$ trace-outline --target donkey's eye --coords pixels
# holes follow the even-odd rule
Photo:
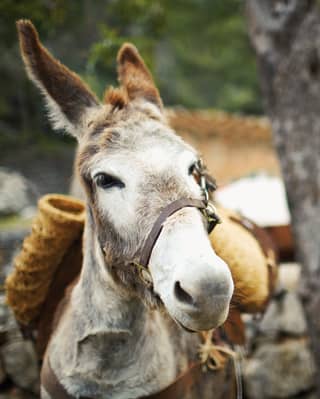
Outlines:
[[[199,185],[200,183],[200,177],[199,165],[199,161],[197,161],[195,162],[189,166],[189,170],[188,171],[190,176],[192,176]]]
[[[122,188],[125,186],[123,182],[117,178],[113,176],[109,175],[105,173],[98,173],[94,178],[95,181],[98,187],[100,187],[104,189],[107,189],[113,187],[117,187]]]
[[[189,166],[189,167],[188,171],[189,175],[193,175],[195,173],[196,167],[196,162],[192,164]]]

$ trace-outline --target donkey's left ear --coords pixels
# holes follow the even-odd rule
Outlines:
[[[95,96],[77,74],[71,71],[52,56],[42,45],[39,40],[38,34],[32,23],[27,20],[21,20],[17,22],[17,26],[20,43],[21,53],[29,76],[44,95],[48,105],[51,119],[55,128],[61,129],[65,129],[71,134],[78,138],[83,130],[84,117],[87,111],[91,108],[99,105],[97,98]]]
[[[133,44],[125,43],[119,51],[117,59],[118,63],[118,69],[119,79],[126,91],[130,100],[140,99],[138,98],[144,99],[149,102],[153,103],[161,109],[164,108],[160,97],[159,92],[155,85],[151,74],[144,62],[137,49]]]

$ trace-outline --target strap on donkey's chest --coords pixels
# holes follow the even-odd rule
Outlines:
[[[184,398],[194,385],[201,381],[201,376],[204,371],[208,369],[215,370],[219,370],[224,365],[225,355],[232,358],[234,364],[236,384],[236,399],[242,399],[242,393],[241,376],[239,373],[240,364],[235,352],[225,346],[213,344],[212,338],[215,333],[211,332],[209,333],[203,333],[204,341],[200,348],[200,360],[189,365],[188,369],[182,373],[167,387],[156,393],[141,397],[136,399],[175,399]],[[41,371],[41,385],[52,399],[76,399],[76,397],[70,395],[59,381],[50,364],[49,358],[45,354]],[[77,399],[93,399],[89,397],[81,397]]]
[[[202,371],[202,365],[200,361],[191,365],[186,372],[182,374],[172,383],[168,387],[154,394],[143,397],[139,399],[166,399],[183,398],[185,395],[200,378]],[[45,356],[41,372],[41,383],[43,387],[52,399],[75,399],[77,398],[69,394],[59,381],[56,375],[52,369],[49,360],[47,356]],[[78,399],[92,399],[88,397],[82,397]]]

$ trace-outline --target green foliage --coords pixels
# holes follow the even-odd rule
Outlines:
[[[117,85],[115,56],[123,41],[131,41],[138,47],[146,62],[152,71],[166,105],[180,105],[191,108],[219,108],[231,111],[254,113],[261,113],[261,103],[259,99],[257,77],[254,56],[249,44],[243,12],[243,0],[152,0],[79,0],[66,2],[62,0],[0,0],[0,15],[1,55],[0,74],[2,93],[0,97],[0,130],[6,135],[11,135],[11,130],[15,131],[19,140],[24,141],[45,130],[50,130],[42,111],[43,106],[38,93],[27,80],[19,55],[14,21],[20,18],[30,18],[39,30],[42,40],[54,55],[81,75],[100,96],[108,85]]]
[[[95,90],[101,95],[105,88],[106,76],[108,83],[116,84],[116,59],[117,53],[121,45],[127,41],[133,42],[139,49],[149,67],[154,71],[154,63],[156,60],[154,56],[155,49],[162,36],[164,29],[164,19],[165,13],[163,8],[159,2],[152,2],[148,0],[122,0],[118,1],[110,1],[106,3],[105,13],[107,17],[105,21],[99,25],[100,39],[91,46],[85,77]]]
[[[244,18],[242,14],[242,2],[235,0],[201,1],[190,0],[186,1],[176,1],[174,11],[168,15],[168,24],[170,28],[166,39],[171,52],[174,56],[174,65],[161,80],[168,82],[169,77],[175,74],[177,83],[174,94],[169,100],[173,103],[181,103],[191,107],[213,107],[233,111],[240,111],[257,112],[260,108],[257,99],[257,81],[254,58],[248,42]]]
[[[215,107],[233,111],[251,112],[255,113],[261,111],[261,105],[258,99],[258,89],[254,57],[248,42],[244,17],[242,13],[242,3],[238,0],[217,1],[207,0],[176,0],[175,2],[164,0],[153,2],[142,0],[116,0],[108,3],[106,7],[108,18],[100,28],[101,39],[92,46],[86,72],[86,78],[101,93],[105,87],[101,85],[105,76],[111,77],[114,81],[115,59],[117,50],[123,41],[131,41],[136,44],[154,74],[166,104],[173,105],[179,104],[189,107],[204,108]]]

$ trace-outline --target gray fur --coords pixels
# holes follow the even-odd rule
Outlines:
[[[98,260],[90,249],[85,255],[83,269],[80,281],[73,291],[70,303],[49,345],[49,356],[52,367],[65,388],[76,397],[85,396],[96,398],[136,398],[159,390],[173,381],[178,372],[186,367],[189,353],[185,350],[189,341],[197,341],[197,337],[183,332],[161,311],[148,309],[138,297],[130,295],[118,288],[107,274],[103,277],[98,271],[102,257]],[[86,232],[86,239],[93,245],[94,235],[89,226]],[[175,339],[179,336],[180,340]]]
[[[211,329],[222,323],[226,318],[233,289],[231,274],[226,264],[214,254],[207,236],[203,219],[197,209],[181,209],[165,224],[151,255],[149,267],[155,289],[145,286],[130,262],[137,259],[146,238],[162,208],[180,197],[201,198],[201,191],[195,179],[189,172],[191,164],[197,160],[197,153],[171,131],[162,112],[162,103],[151,76],[134,46],[125,43],[118,55],[120,77],[123,87],[119,90],[112,90],[106,97],[107,104],[100,105],[92,93],[76,74],[71,72],[49,54],[40,43],[37,32],[30,21],[19,21],[18,26],[22,55],[31,78],[44,94],[55,126],[64,128],[77,138],[79,143],[75,170],[80,179],[86,194],[87,218],[83,244],[84,258],[81,274],[48,345],[47,352],[53,371],[67,391],[77,399],[84,396],[96,399],[131,399],[157,392],[168,385],[197,358],[199,336],[185,332],[172,319],[193,330]],[[121,188],[103,189],[95,177],[101,173],[113,175],[122,180]],[[192,393],[192,398],[209,398],[215,381],[205,379]],[[42,399],[53,399],[45,389],[41,387]]]
[[[171,383],[177,375],[188,367],[188,363],[197,359],[199,336],[184,331],[169,317],[157,295],[143,285],[134,268],[127,264],[129,260],[135,259],[161,208],[170,202],[182,197],[200,197],[200,188],[189,189],[187,166],[184,173],[172,167],[157,171],[143,159],[144,151],[158,146],[173,158],[167,162],[175,166],[175,157],[184,151],[194,151],[161,122],[152,120],[141,111],[131,107],[131,112],[121,111],[124,119],[119,118],[112,126],[113,133],[108,132],[109,127],[80,145],[78,156],[78,166],[88,199],[88,216],[84,241],[84,262],[80,279],[73,291],[68,305],[49,345],[48,353],[53,370],[65,388],[75,397],[88,396],[94,398],[123,399],[137,398],[159,391]],[[134,217],[123,230],[117,229],[108,211],[103,208],[97,189],[91,179],[90,172],[100,162],[113,156],[121,158],[121,154],[135,159],[136,169],[142,179],[137,186]],[[192,397],[199,397],[199,390]],[[47,394],[43,392],[43,398],[47,399]],[[182,212],[179,220],[184,217]]]

